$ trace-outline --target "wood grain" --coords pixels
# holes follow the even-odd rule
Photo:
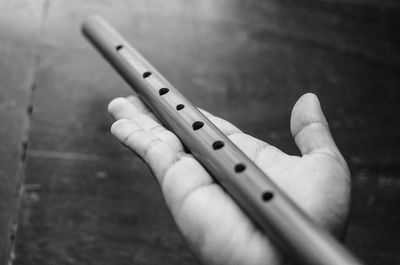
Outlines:
[[[0,60],[0,76],[5,88],[0,90],[23,102],[15,106],[27,105],[33,63],[25,58],[32,58],[34,47],[33,40],[19,37],[37,35],[39,22],[43,21],[33,102],[33,112],[27,155],[25,190],[20,216],[15,264],[195,264],[194,260],[178,234],[151,175],[142,163],[114,141],[108,131],[112,121],[106,112],[106,104],[114,97],[128,95],[131,91],[118,76],[80,35],[80,24],[89,14],[96,13],[102,15],[113,24],[184,94],[196,104],[234,122],[245,131],[293,154],[298,154],[288,129],[291,108],[299,96],[307,92],[314,92],[319,96],[338,144],[348,160],[353,176],[353,210],[348,230],[347,245],[369,264],[400,264],[400,233],[398,226],[400,219],[399,145],[398,136],[399,122],[398,86],[400,82],[399,19],[400,5],[395,1],[360,0],[240,1],[236,0],[206,1],[183,0],[89,1],[47,1],[47,16],[42,12],[44,2],[19,1],[19,12],[35,11],[35,23],[23,23],[13,31],[1,22]],[[15,125],[13,116],[6,115],[12,130],[0,130],[12,138],[18,149],[24,127]],[[12,1],[2,1],[9,9],[7,21],[19,23],[19,13],[10,7]],[[12,54],[18,63],[11,67],[4,63]],[[25,118],[24,107],[18,107],[17,116],[21,121]],[[7,163],[1,168],[10,172],[16,168]],[[16,180],[11,178],[7,185],[12,186]],[[18,151],[8,161],[15,161]],[[19,44],[5,44],[11,41]]]
[[[27,141],[27,132],[29,125],[29,109],[31,92],[35,82],[35,71],[37,52],[37,41],[40,29],[41,17],[41,6],[31,1],[18,0],[14,1],[0,0],[0,118],[2,126],[0,126],[0,238],[0,264],[7,264],[13,239],[15,235],[16,221],[16,208],[18,204],[25,157],[24,153]]]

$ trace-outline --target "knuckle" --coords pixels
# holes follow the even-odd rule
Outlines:
[[[146,147],[144,148],[144,152],[142,155],[143,158],[148,161],[150,160],[150,156],[155,152],[162,152],[161,148],[163,143],[160,139],[156,138],[155,138],[146,143]]]
[[[130,145],[130,143],[134,141],[134,137],[136,137],[138,132],[143,131],[139,128],[135,129],[137,130],[132,130],[127,134],[123,140],[123,143],[128,146]]]

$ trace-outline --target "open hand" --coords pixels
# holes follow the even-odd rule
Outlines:
[[[199,260],[205,264],[254,265],[274,265],[283,264],[284,260],[265,234],[258,229],[241,209],[212,178],[202,166],[192,155],[185,152],[181,143],[177,137],[160,124],[151,111],[135,96],[114,99],[109,105],[109,111],[117,121],[112,126],[111,131],[119,141],[139,156],[147,163],[159,182],[167,204],[183,236]],[[348,167],[333,140],[318,100],[314,94],[305,94],[298,101],[292,111],[290,129],[302,156],[287,155],[275,147],[242,132],[229,122],[205,112],[206,116],[267,174],[285,192],[307,213],[317,222],[338,236],[342,235],[349,210],[350,192],[350,181]]]

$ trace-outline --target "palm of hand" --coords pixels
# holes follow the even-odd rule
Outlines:
[[[262,264],[277,265],[283,263],[281,256],[264,234],[258,230],[239,207],[212,178],[204,168],[189,154],[184,153],[182,145],[176,136],[158,124],[154,117],[136,97],[126,99],[117,99],[110,103],[109,110],[118,121],[112,127],[113,134],[125,145],[145,160],[159,181],[166,201],[183,236],[200,260],[207,264]],[[292,132],[303,156],[289,156],[274,147],[243,133],[230,123],[208,114],[210,120],[221,130],[273,180],[284,191],[306,212],[318,223],[337,234],[341,233],[348,213],[349,197],[349,175],[346,164],[331,138],[322,113],[312,109],[317,102],[315,97],[308,95],[299,100],[292,113]]]

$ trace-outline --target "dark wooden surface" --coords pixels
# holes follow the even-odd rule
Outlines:
[[[80,24],[91,13],[101,14],[114,25],[174,84],[194,103],[232,121],[244,130],[291,153],[298,153],[292,141],[288,127],[291,108],[299,96],[307,92],[314,92],[319,96],[338,144],[349,162],[353,178],[353,204],[346,245],[369,264],[400,264],[400,144],[397,131],[400,127],[399,111],[400,57],[400,5],[395,1],[361,0],[296,0],[243,1],[235,0],[180,1],[142,0],[131,1],[25,0],[0,0],[0,90],[3,125],[0,129],[2,145],[1,167],[0,244],[3,261],[7,244],[23,166],[25,170],[15,254],[15,264],[196,264],[177,231],[161,197],[156,183],[143,163],[119,145],[109,134],[111,120],[106,111],[106,104],[114,97],[128,95],[130,90],[119,77],[80,35]],[[27,151],[20,147],[28,134]],[[18,153],[26,154],[26,160],[18,159]],[[26,109],[33,109],[32,116]]]
[[[30,103],[31,91],[35,82],[35,67],[38,50],[37,41],[41,19],[41,7],[23,0],[9,1],[0,0],[0,118],[1,122],[0,131],[0,242],[0,264],[6,264],[10,247],[10,241],[14,236],[16,211],[25,158],[23,154],[26,147],[27,133],[29,127],[28,110]]]

